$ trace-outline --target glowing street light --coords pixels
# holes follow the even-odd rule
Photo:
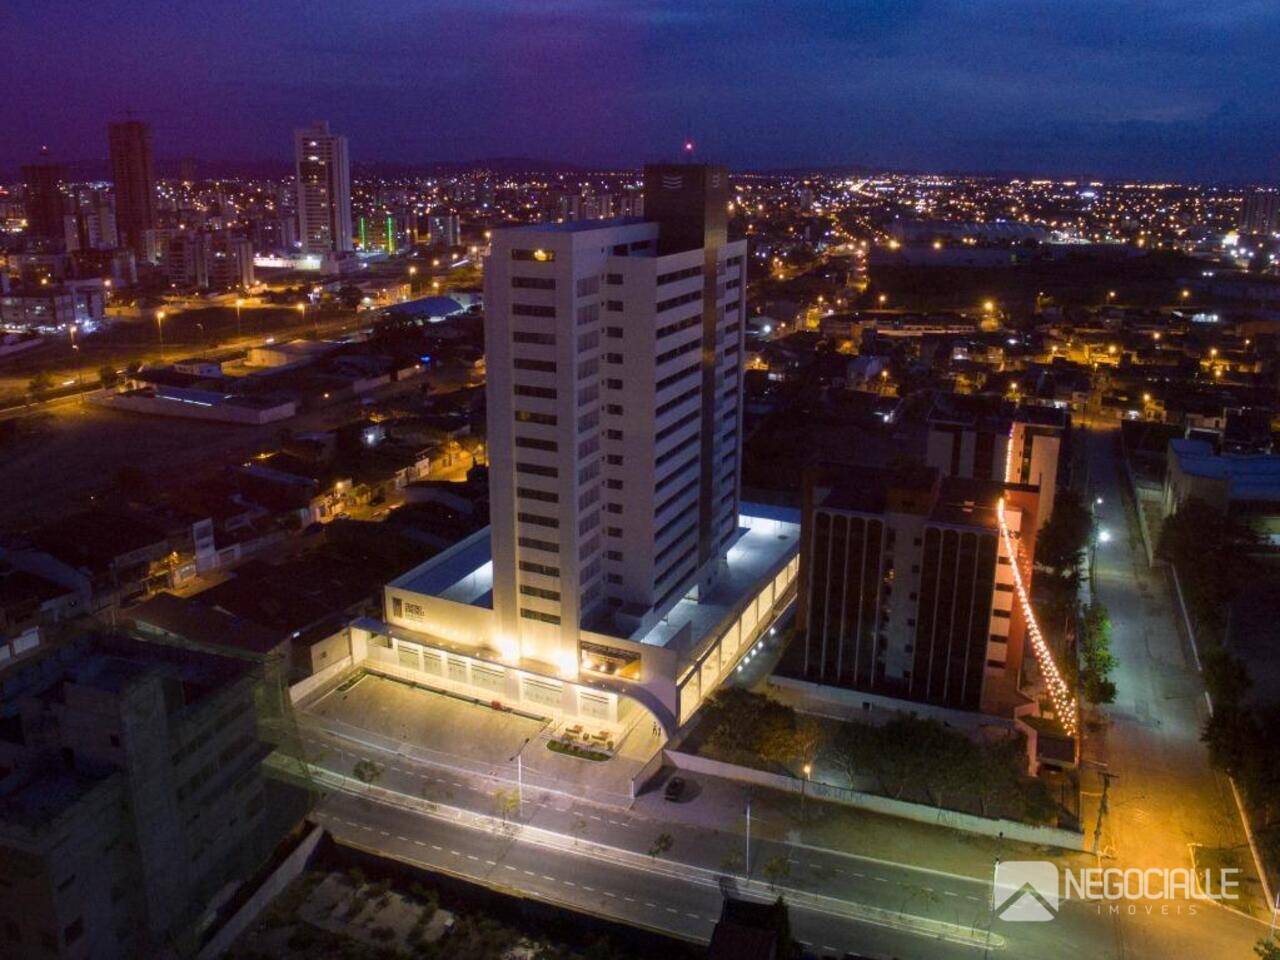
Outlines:
[[[165,363],[165,357],[163,335],[163,324],[166,314],[164,310],[158,310],[156,316],[158,332],[161,362]]]

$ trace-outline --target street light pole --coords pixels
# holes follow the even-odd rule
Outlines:
[[[163,364],[165,361],[165,357],[163,335],[163,321],[165,317],[165,312],[161,310],[156,313],[160,351],[160,359]]]
[[[751,815],[751,798],[749,794],[746,799],[745,808],[746,827],[745,838],[746,843],[744,869],[744,879],[749,879],[750,873],[750,841],[751,835],[750,831]]]
[[[235,306],[237,322],[237,336],[238,340],[242,336],[241,317],[241,310],[243,303],[243,298],[237,297],[235,301]]]
[[[801,818],[802,823],[806,820],[806,794],[807,783],[811,773],[811,764],[805,763],[803,766],[802,790]]]
[[[531,741],[532,736],[525,738],[515,755],[510,759],[515,761],[517,766],[518,811],[518,819],[523,816],[523,787],[522,764],[522,755],[523,751]]]
[[[75,341],[75,336],[78,328],[76,324],[71,324],[69,328],[70,341],[71,347],[75,355],[75,360],[77,371],[77,380],[78,382],[77,393],[78,402],[83,403],[83,364],[82,364],[80,347]]]

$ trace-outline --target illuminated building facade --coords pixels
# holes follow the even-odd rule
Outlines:
[[[294,132],[295,167],[297,191],[298,234],[304,254],[324,255],[353,251],[349,156],[347,137],[330,133],[328,122],[321,122]]]

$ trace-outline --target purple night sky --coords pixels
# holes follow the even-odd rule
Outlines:
[[[240,3],[221,0],[8,0],[0,10],[6,55],[0,60],[5,104],[0,169],[10,175],[44,143],[67,162],[105,157],[105,123],[129,109],[154,125],[157,157],[225,161],[286,160],[292,127],[320,117],[351,137],[353,160],[407,163],[517,156],[592,165],[627,164],[670,154],[687,131],[699,142],[699,155],[741,168],[849,163],[921,169],[1276,181],[1280,167],[1280,3],[1268,0],[860,0],[801,3],[785,0],[454,0],[325,0]]]

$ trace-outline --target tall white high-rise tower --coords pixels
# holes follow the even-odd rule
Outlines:
[[[348,144],[347,137],[331,133],[327,122],[318,122],[312,126],[295,130],[294,137],[299,237],[304,253],[323,255],[353,251]]]
[[[495,629],[506,656],[552,664],[565,674],[576,673],[582,628],[627,637],[657,622],[681,599],[712,584],[738,525],[746,262],[746,242],[727,240],[728,174],[723,166],[655,165],[645,168],[644,218],[541,224],[495,231],[485,271],[486,349]]]

